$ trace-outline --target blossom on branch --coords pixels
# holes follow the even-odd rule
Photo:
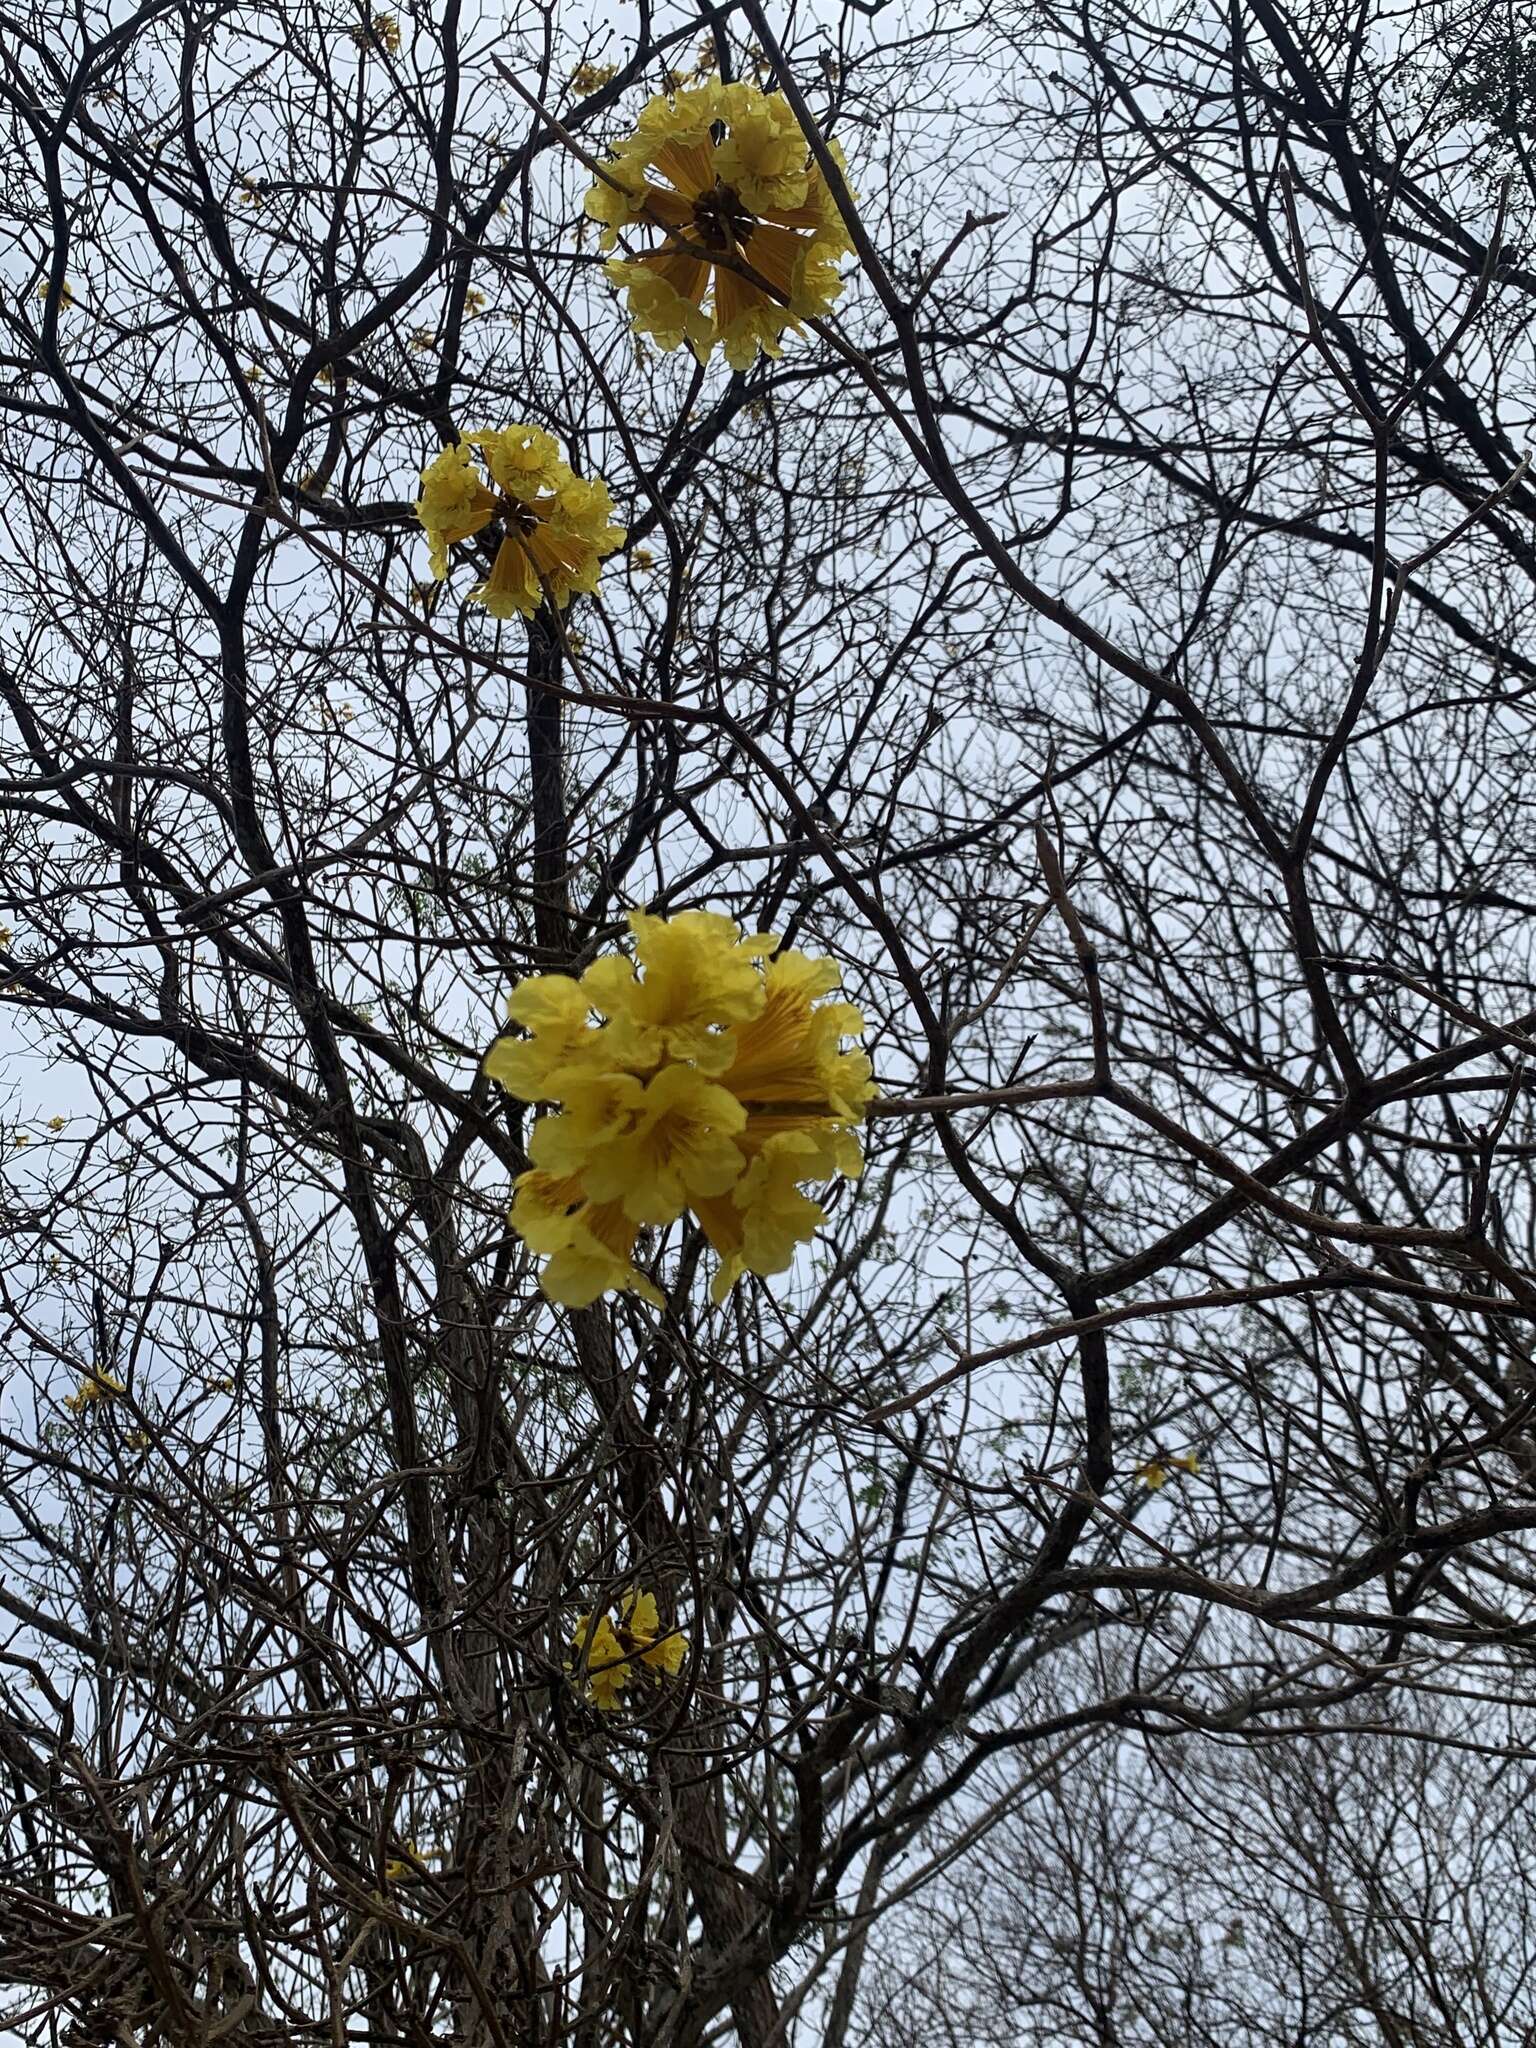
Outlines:
[[[468,594],[498,618],[534,615],[544,598],[563,610],[575,592],[595,592],[603,558],[622,545],[626,530],[611,524],[612,502],[603,479],[581,480],[562,458],[555,438],[533,425],[478,430],[443,448],[423,469],[416,515],[429,538],[431,576],[440,582],[448,573],[450,547],[490,528],[501,537],[489,575]]]
[[[96,1402],[115,1398],[125,1392],[125,1386],[111,1374],[100,1368],[83,1376],[75,1393],[64,1398],[63,1406],[77,1416],[82,1416]]]
[[[598,91],[616,75],[619,67],[615,64],[600,64],[587,60],[577,67],[568,80],[569,88],[579,95],[588,96]]]
[[[619,1709],[624,1689],[647,1671],[654,1677],[677,1675],[687,1650],[687,1637],[680,1629],[662,1629],[655,1595],[634,1589],[619,1601],[617,1622],[600,1610],[578,1616],[572,1640],[577,1663],[566,1668],[585,1678],[587,1700],[605,1712]]]
[[[1137,1466],[1135,1476],[1143,1481],[1151,1492],[1160,1491],[1176,1470],[1194,1476],[1200,1472],[1200,1460],[1195,1453],[1166,1455],[1156,1455]]]
[[[527,1148],[533,1166],[515,1184],[510,1222],[529,1249],[548,1258],[540,1282],[550,1300],[581,1308],[608,1291],[629,1289],[660,1306],[662,1295],[633,1262],[638,1232],[693,1212],[720,1261],[711,1294],[720,1303],[743,1273],[779,1274],[826,1219],[805,1185],[860,1174],[863,1158],[855,1130],[874,1091],[867,1057],[842,1045],[864,1029],[858,1009],[830,998],[840,986],[835,963],[780,946],[773,935],[747,935],[729,918],[695,910],[669,919],[631,913],[635,957],[605,955],[579,977],[539,974],[517,985],[509,1004],[509,1019],[527,1035],[500,1038],[485,1059],[485,1071],[517,1099],[559,1105],[536,1125]]]
[[[733,369],[748,369],[759,351],[777,358],[785,329],[800,333],[800,318],[826,315],[843,287],[835,262],[851,248],[842,218],[786,99],[746,83],[710,81],[648,102],[633,133],[612,146],[614,159],[586,195],[585,214],[602,224],[602,248],[614,249],[620,228],[649,226],[662,234],[660,247],[632,257],[615,257],[605,266],[608,278],[627,293],[634,332],[652,336],[665,352],[687,341],[702,364],[718,342]],[[828,145],[840,168],[842,157],[835,143]]]
[[[401,46],[401,35],[398,17],[391,13],[365,14],[359,23],[348,31],[352,41],[361,49],[372,42],[390,54],[397,54]]]

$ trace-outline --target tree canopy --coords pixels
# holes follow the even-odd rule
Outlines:
[[[1536,1482],[1532,655],[1536,45],[1511,5],[1186,0],[561,4],[359,12],[336,0],[0,0],[0,1217],[0,2026],[25,2043],[665,2048],[1016,2042],[1509,2043],[1530,2009],[1526,1858]]]

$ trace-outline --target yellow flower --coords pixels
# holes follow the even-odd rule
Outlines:
[[[11,926],[0,926],[0,946],[9,948],[12,943],[14,935]]]
[[[349,31],[351,38],[361,49],[371,38],[392,55],[399,52],[401,40],[398,18],[392,12],[366,16],[360,24]]]
[[[48,1120],[48,1129],[56,1134],[65,1128],[66,1120],[62,1115],[55,1115]]]
[[[678,1629],[662,1629],[655,1595],[635,1588],[620,1600],[617,1626],[605,1611],[579,1615],[572,1640],[578,1664],[566,1668],[586,1671],[586,1696],[590,1702],[608,1712],[620,1707],[623,1690],[647,1670],[654,1676],[677,1674],[685,1658],[688,1638]]]
[[[572,90],[583,97],[598,91],[616,75],[619,67],[615,65],[601,65],[584,61],[571,76],[568,82]]]
[[[528,1148],[536,1168],[580,1178],[589,1201],[620,1204],[635,1225],[663,1225],[678,1218],[693,1199],[722,1195],[742,1174],[746,1162],[731,1136],[745,1127],[746,1115],[737,1099],[689,1065],[666,1064],[647,1083],[630,1074],[604,1076],[585,1084],[565,1112],[540,1121]]]
[[[552,974],[529,977],[517,986],[508,1003],[508,1018],[530,1035],[523,1039],[499,1038],[484,1062],[485,1071],[512,1095],[529,1102],[554,1099],[560,1092],[552,1077],[576,1061],[595,1072],[615,1063],[607,1055],[611,1041],[590,1021],[592,1005],[582,983],[569,976]]]
[[[757,1015],[737,1032],[734,1058],[722,1077],[724,1085],[757,1108],[772,1112],[790,1105],[826,1104],[823,1114],[848,1121],[859,1118],[872,1093],[869,1062],[862,1053],[840,1051],[841,1038],[861,1033],[864,1019],[854,1006],[841,1002],[816,1008],[819,998],[836,992],[840,978],[835,963],[789,949],[769,961],[764,978],[764,1001]]]
[[[58,302],[62,308],[72,307],[75,303],[75,295],[67,280],[61,283]],[[53,295],[47,280],[38,285],[36,295],[39,302],[47,303]]]
[[[79,1417],[94,1403],[103,1399],[110,1399],[125,1392],[123,1384],[104,1370],[98,1369],[82,1378],[75,1393],[64,1400],[64,1406]]]
[[[560,1180],[581,1178],[584,1195],[593,1192],[586,1186],[584,1171],[588,1159],[631,1128],[636,1106],[644,1091],[644,1083],[629,1073],[599,1072],[581,1075],[576,1083],[558,1074],[552,1078],[560,1087],[567,1106],[560,1114],[543,1118],[536,1126],[527,1148],[534,1168]],[[617,1193],[601,1199],[618,1200]]]
[[[485,486],[475,466],[470,448],[462,442],[444,447],[421,471],[421,496],[413,509],[429,537],[431,573],[437,581],[447,575],[448,545],[475,535],[489,522],[496,509],[496,499]]]
[[[666,1304],[661,1291],[634,1265],[632,1255],[639,1227],[625,1215],[621,1203],[588,1204],[574,1221],[569,1241],[550,1257],[540,1278],[548,1297],[570,1307],[586,1307],[607,1292],[631,1291],[659,1309]]]
[[[502,491],[527,504],[572,484],[575,478],[561,458],[558,441],[546,431],[526,424],[497,430],[482,430],[467,437],[470,445],[478,450],[494,484]]]
[[[413,349],[420,351],[430,351],[435,347],[437,338],[434,329],[424,327],[416,329],[412,334],[410,344]]]
[[[665,919],[638,912],[630,915],[636,957],[606,955],[580,976],[534,975],[515,989],[508,1014],[526,1035],[499,1039],[485,1059],[486,1071],[517,1098],[560,1105],[536,1125],[528,1146],[531,1168],[516,1184],[510,1224],[531,1251],[548,1258],[540,1283],[551,1300],[582,1308],[610,1289],[630,1289],[659,1304],[662,1296],[633,1264],[638,1230],[671,1223],[691,1208],[721,1261],[712,1291],[719,1302],[741,1274],[782,1272],[826,1219],[803,1185],[861,1173],[862,1157],[855,1129],[873,1092],[866,1056],[841,1044],[864,1027],[856,1008],[824,1000],[839,987],[836,966],[792,949],[777,954],[773,935],[747,935],[729,918],[697,911]]]
[[[484,292],[473,288],[466,291],[464,304],[467,317],[473,318],[484,312],[488,302]]]
[[[721,1072],[737,1054],[732,1027],[756,1016],[764,1007],[765,991],[758,963],[778,942],[767,936],[744,937],[734,921],[714,913],[690,911],[667,920],[636,911],[628,915],[639,969],[623,956],[609,956],[593,963],[581,980],[592,1006],[612,1019],[618,1043],[615,1058],[631,1071],[650,1071],[665,1057],[692,1061],[705,1073]]]
[[[623,544],[624,530],[611,524],[612,500],[602,479],[580,480],[561,456],[553,437],[532,425],[473,432],[435,456],[422,471],[422,494],[414,509],[429,537],[431,573],[439,581],[447,575],[449,545],[473,536],[495,521],[501,537],[489,575],[468,594],[497,617],[532,616],[544,598],[563,609],[574,593],[596,590],[603,558]]]
[[[759,351],[776,358],[785,329],[801,332],[799,318],[826,314],[842,289],[835,261],[850,248],[846,229],[787,101],[747,83],[709,81],[648,102],[632,134],[613,145],[613,162],[586,195],[585,214],[603,225],[602,248],[615,248],[619,228],[644,225],[662,232],[661,246],[632,258],[614,258],[605,268],[610,280],[628,293],[632,326],[669,352],[686,340],[702,363],[718,342],[732,368],[747,369]]]
[[[1196,1476],[1200,1470],[1200,1462],[1197,1455],[1191,1453],[1166,1456],[1159,1454],[1136,1466],[1135,1476],[1143,1481],[1151,1492],[1161,1490],[1175,1470]]]
[[[537,1254],[553,1254],[569,1248],[579,1230],[591,1230],[597,1218],[597,1211],[583,1209],[587,1199],[580,1176],[568,1176],[532,1169],[520,1175],[514,1185],[511,1221],[519,1236]]]
[[[630,1680],[630,1667],[622,1646],[607,1615],[586,1614],[578,1617],[573,1643],[579,1662],[577,1668],[586,1674],[586,1696],[590,1702],[606,1712],[619,1708],[623,1690]]]
[[[26,1147],[30,1142],[30,1135],[22,1130],[13,1134],[13,1144],[19,1148]]]
[[[661,1631],[655,1595],[635,1590],[621,1599],[619,1637],[639,1662],[673,1676],[679,1671],[686,1653],[687,1637],[678,1629]]]
[[[727,1197],[697,1201],[695,1207],[703,1230],[721,1260],[711,1287],[712,1298],[720,1304],[745,1271],[767,1276],[788,1269],[799,1245],[810,1241],[826,1219],[821,1206],[801,1191],[800,1183],[809,1179],[824,1180],[840,1169],[836,1152],[810,1132],[785,1130],[761,1136],[753,1131],[741,1143],[752,1154],[748,1167]],[[851,1175],[859,1171],[857,1140],[853,1140],[854,1156],[846,1165]]]

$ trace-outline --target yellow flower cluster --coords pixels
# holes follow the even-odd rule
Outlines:
[[[398,17],[391,13],[370,14],[365,14],[360,22],[349,31],[350,38],[360,49],[372,41],[391,54],[398,54],[402,42]]]
[[[82,1378],[76,1391],[72,1396],[65,1397],[63,1405],[77,1416],[83,1416],[91,1405],[104,1399],[110,1399],[125,1392],[124,1385],[109,1373],[99,1370]]]
[[[1176,1470],[1190,1475],[1199,1475],[1200,1461],[1197,1455],[1189,1453],[1166,1456],[1158,1455],[1137,1466],[1135,1476],[1143,1481],[1151,1492],[1159,1491]]]
[[[425,1866],[439,1859],[442,1852],[435,1849],[422,1849],[414,1838],[408,1838],[403,1845],[407,1854],[402,1858],[392,1858],[386,1861],[384,1873],[386,1882],[392,1883],[418,1874],[418,1866]]]
[[[619,1709],[623,1690],[648,1670],[659,1680],[660,1674],[677,1675],[687,1651],[687,1637],[678,1629],[662,1631],[655,1595],[634,1590],[620,1600],[616,1624],[602,1609],[578,1616],[572,1640],[576,1664],[566,1667],[585,1679],[585,1697],[604,1712]]]
[[[429,538],[431,574],[439,582],[447,575],[449,547],[490,527],[501,536],[490,575],[469,593],[497,618],[534,615],[544,597],[562,609],[574,593],[596,590],[602,559],[623,544],[625,530],[610,523],[613,506],[606,484],[599,478],[582,481],[562,458],[556,439],[533,425],[475,431],[443,449],[423,468],[416,514]]]
[[[720,1260],[711,1295],[720,1303],[744,1271],[766,1276],[783,1271],[826,1219],[802,1184],[859,1175],[863,1161],[854,1129],[874,1091],[867,1057],[840,1044],[864,1029],[860,1012],[847,1002],[821,1002],[840,986],[835,963],[780,946],[772,935],[747,936],[729,918],[696,910],[669,919],[631,913],[635,957],[601,957],[580,977],[540,974],[517,985],[508,1014],[528,1035],[500,1039],[486,1058],[485,1070],[519,1100],[560,1104],[536,1125],[528,1146],[532,1168],[516,1182],[510,1221],[529,1249],[548,1258],[540,1283],[551,1300],[581,1308],[611,1289],[631,1289],[659,1306],[663,1297],[632,1261],[640,1228],[670,1224],[691,1208]]]
[[[619,67],[615,64],[604,65],[588,61],[581,64],[571,75],[568,81],[570,88],[579,95],[588,96],[598,91],[616,76]]]
[[[615,258],[605,266],[609,279],[627,293],[633,328],[669,352],[686,340],[703,363],[718,342],[732,368],[748,369],[759,351],[776,358],[785,329],[801,332],[798,318],[826,314],[843,287],[835,263],[851,247],[840,215],[786,99],[743,82],[709,81],[648,102],[633,133],[612,146],[614,161],[586,195],[585,212],[603,226],[602,247],[613,249],[620,228],[643,224],[662,232],[661,247],[631,258]]]

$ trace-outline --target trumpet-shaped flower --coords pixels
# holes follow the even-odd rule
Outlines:
[[[601,1614],[586,1614],[578,1617],[573,1643],[579,1661],[576,1669],[585,1671],[587,1699],[602,1711],[614,1711],[621,1705],[623,1692],[631,1677],[630,1664],[609,1617]]]
[[[529,1157],[535,1167],[553,1175],[581,1177],[589,1192],[594,1194],[587,1171],[593,1159],[611,1144],[632,1134],[646,1086],[632,1074],[611,1072],[582,1076],[578,1085],[565,1088],[562,1112],[543,1118],[535,1128],[529,1147]]]
[[[491,528],[500,536],[489,572],[468,594],[497,617],[532,616],[545,599],[562,610],[575,593],[596,591],[603,559],[624,543],[625,530],[611,524],[612,500],[602,479],[579,479],[564,460],[553,437],[531,424],[476,431],[441,451],[423,468],[416,514],[428,536],[431,574],[438,581],[448,575],[449,547]]]
[[[429,536],[431,574],[436,581],[447,575],[448,546],[473,536],[489,522],[496,509],[496,499],[485,486],[475,466],[469,446],[462,442],[444,447],[421,471],[421,496],[415,506],[417,518]]]
[[[687,1649],[687,1639],[679,1629],[663,1630],[659,1623],[657,1602],[653,1594],[636,1590],[626,1595],[620,1603],[620,1639],[630,1648],[634,1659],[647,1666],[674,1676],[680,1669]]]
[[[528,504],[542,495],[552,493],[573,481],[573,474],[562,459],[557,441],[547,432],[528,424],[509,428],[477,431],[464,437],[468,445],[479,452],[496,488]]]
[[[571,1307],[589,1306],[606,1293],[632,1291],[658,1309],[665,1306],[664,1294],[632,1262],[637,1227],[624,1216],[621,1204],[591,1205],[573,1233],[571,1242],[549,1258],[541,1280],[548,1297]]]
[[[872,1093],[869,1062],[862,1053],[840,1051],[841,1038],[862,1032],[863,1018],[853,1004],[835,1003],[815,1008],[818,999],[835,991],[840,981],[835,963],[790,949],[770,961],[763,978],[764,1002],[757,1014],[736,1031],[734,1058],[722,1077],[724,1085],[755,1108],[783,1113],[794,1105],[811,1106],[817,1115],[857,1121]]]
[[[552,1099],[558,1092],[554,1076],[576,1063],[597,1072],[613,1064],[610,1055],[612,1041],[590,1022],[592,1004],[581,983],[568,975],[538,975],[521,982],[508,1003],[509,1019],[530,1034],[523,1039],[499,1038],[484,1061],[485,1071],[511,1095],[528,1102]]]
[[[694,1199],[722,1194],[744,1171],[743,1155],[731,1137],[745,1127],[746,1113],[736,1098],[689,1065],[668,1064],[644,1085],[630,1076],[620,1077],[631,1091],[627,1127],[589,1149],[582,1170],[585,1184],[594,1200],[621,1202],[627,1215],[640,1225],[661,1225],[675,1220]],[[551,1129],[565,1122],[570,1111],[544,1122],[540,1130]]]
[[[655,1595],[636,1588],[619,1601],[617,1624],[606,1612],[596,1611],[578,1616],[572,1640],[577,1662],[567,1668],[585,1676],[588,1702],[607,1712],[620,1707],[625,1688],[647,1672],[656,1679],[662,1674],[674,1677],[682,1666],[688,1642],[682,1630],[662,1628]]]
[[[515,1186],[510,1223],[530,1249],[549,1258],[542,1277],[546,1294],[570,1307],[585,1307],[607,1292],[633,1291],[659,1308],[665,1300],[657,1288],[632,1262],[639,1226],[626,1215],[622,1202],[592,1203],[580,1175],[561,1176],[535,1169],[520,1176]]]
[[[839,213],[786,99],[743,82],[708,81],[647,103],[632,134],[613,145],[613,160],[586,196],[586,214],[601,223],[603,249],[614,249],[620,229],[645,225],[661,234],[660,247],[609,261],[606,275],[628,294],[632,326],[669,351],[686,341],[703,363],[718,342],[732,368],[747,369],[759,351],[776,358],[785,329],[801,332],[800,319],[828,313],[842,288],[835,261],[851,247]]]
[[[721,1260],[711,1287],[712,1299],[721,1304],[744,1272],[768,1277],[789,1269],[799,1245],[810,1241],[826,1219],[822,1207],[802,1190],[806,1182],[821,1183],[839,1174],[856,1179],[863,1166],[858,1140],[844,1126],[828,1119],[751,1118],[743,1144],[750,1156],[748,1168],[726,1197],[694,1204],[704,1233]]]
[[[860,1175],[863,1160],[855,1130],[873,1093],[868,1058],[841,1043],[864,1028],[857,1009],[834,999],[839,977],[834,963],[779,948],[772,934],[747,935],[729,918],[691,911],[670,919],[632,913],[635,956],[605,955],[581,976],[535,975],[516,988],[508,1010],[526,1036],[501,1038],[486,1057],[486,1071],[516,1097],[558,1106],[536,1125],[528,1146],[532,1169],[517,1182],[509,1221],[530,1250],[548,1260],[540,1280],[551,1300],[582,1308],[607,1291],[627,1289],[659,1304],[662,1296],[634,1263],[638,1232],[694,1213],[721,1262],[711,1291],[720,1302],[740,1275],[781,1273],[826,1219],[805,1184]]]
[[[764,935],[745,937],[731,919],[695,910],[668,920],[636,912],[629,917],[639,971],[619,955],[598,960],[584,975],[582,985],[596,1007],[611,1017],[628,1067],[645,1072],[667,1057],[689,1060],[706,1073],[728,1066],[735,1053],[734,1027],[758,1015],[767,1000],[758,963],[778,942]]]

